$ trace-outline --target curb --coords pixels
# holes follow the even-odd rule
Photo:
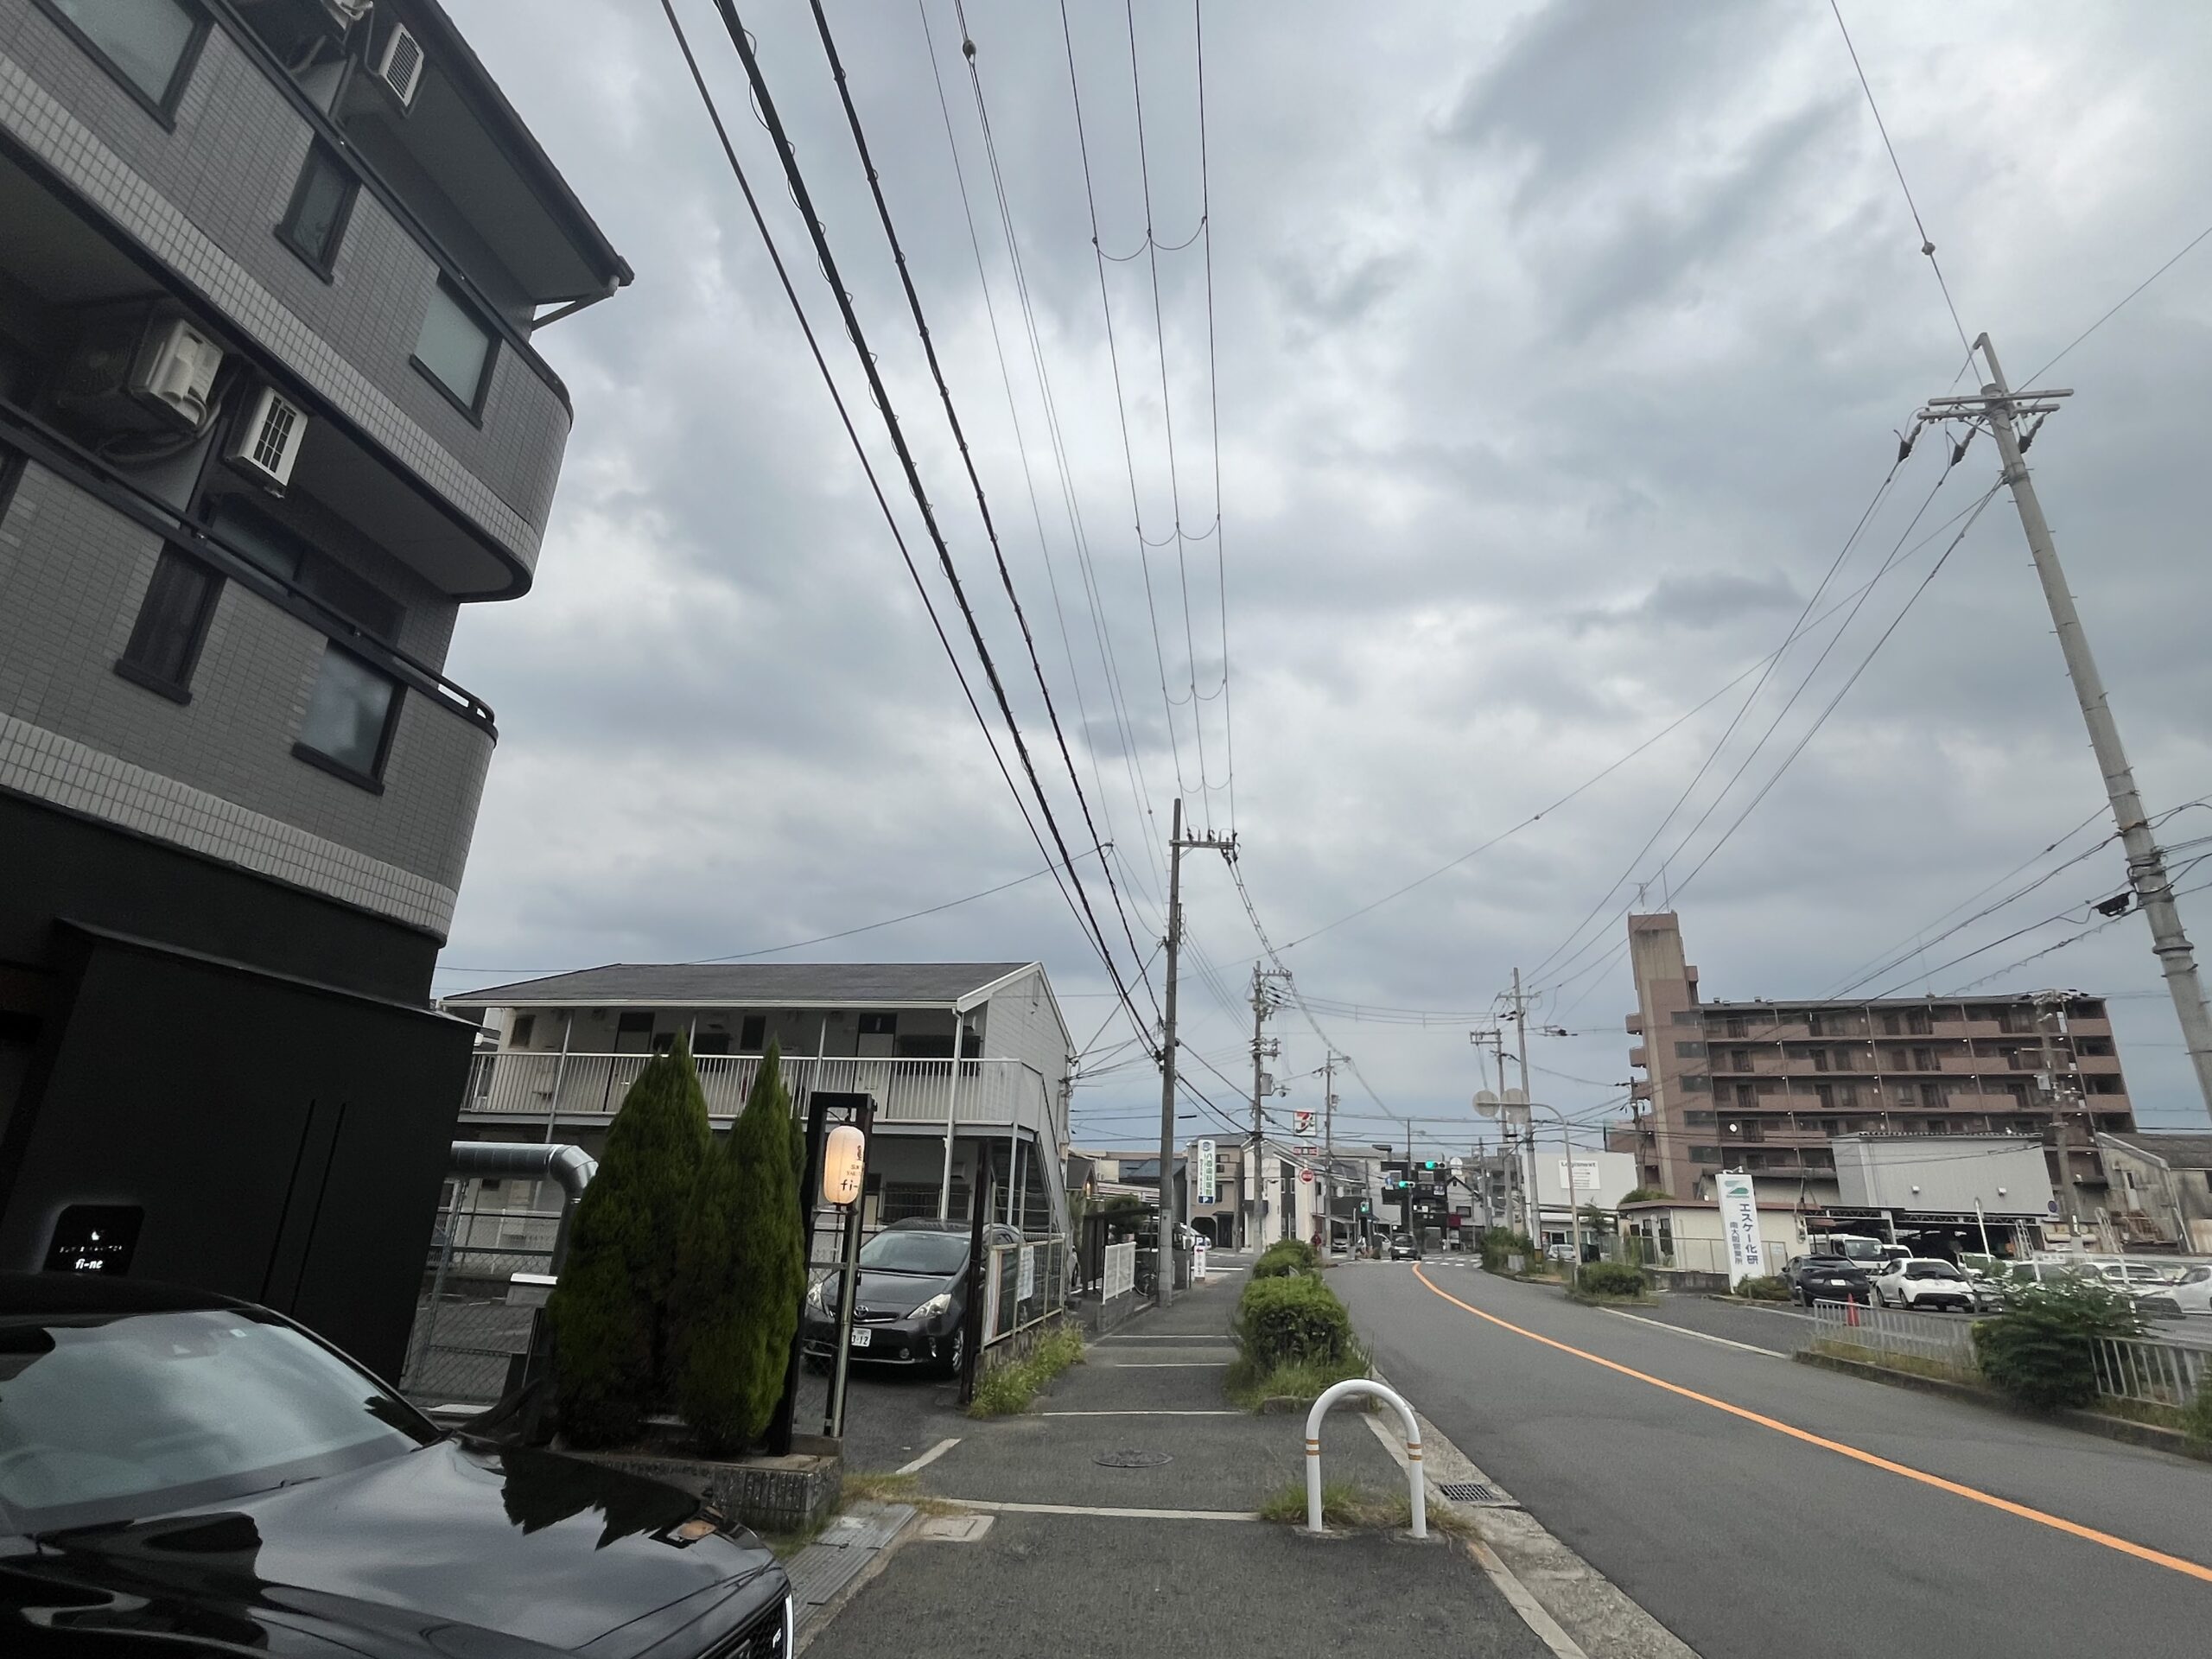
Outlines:
[[[2011,1415],[2056,1423],[2107,1440],[2160,1451],[2200,1461],[2212,1462],[2212,1448],[2194,1446],[2183,1432],[2079,1408],[2045,1413],[2013,1404],[1974,1385],[1897,1370],[1868,1363],[1807,1351],[1791,1356],[1796,1362],[1904,1389],[1960,1401]]]

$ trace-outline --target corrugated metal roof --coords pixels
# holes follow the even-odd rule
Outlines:
[[[447,996],[442,1001],[454,1007],[601,1006],[621,1004],[684,1007],[724,1006],[760,1009],[815,1006],[853,1007],[951,1003],[988,984],[1039,964],[1033,963],[855,963],[612,964]]]
[[[2164,1160],[2170,1167],[2192,1170],[2212,1169],[2212,1133],[2189,1131],[2168,1132],[2137,1131],[2104,1131],[2101,1138],[2112,1140]]]

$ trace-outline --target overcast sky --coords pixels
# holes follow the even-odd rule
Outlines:
[[[1059,13],[1039,0],[970,0],[966,10],[1090,567],[1077,555],[951,4],[925,0],[993,308],[975,253],[919,12],[911,3],[830,10],[887,194],[1096,825],[1147,950],[1179,766],[1191,813],[1243,844],[1242,870],[1266,926],[1312,999],[1446,1011],[1484,1010],[1521,965],[1540,990],[1539,1096],[1592,1117],[1628,1076],[1622,947],[1635,886],[1672,896],[1707,999],[1820,995],[2081,852],[2090,855],[1858,991],[2083,987],[2113,1004],[2138,1116],[2147,1126],[2204,1122],[2139,917],[2018,968],[2125,885],[2101,789],[2009,497],[2000,493],[1913,599],[1998,470],[1986,439],[1949,474],[1933,440],[1901,467],[1830,585],[1686,806],[1640,851],[1744,705],[1743,680],[1570,803],[1391,902],[1300,940],[1546,809],[1754,666],[1788,635],[1887,474],[1920,401],[1955,389],[1964,353],[1833,17],[1814,1],[1661,6],[1215,3],[1205,12],[1219,504],[1191,8],[1135,7],[1162,331],[1156,329],[1127,21],[1120,6],[1070,0],[1116,352],[1109,356]],[[440,988],[604,962],[751,952],[940,904],[1042,871],[809,357],[657,6],[644,0],[448,0],[449,10],[637,273],[633,287],[539,337],[578,414],[535,589],[461,624],[449,671],[499,709],[501,736]],[[1968,336],[1986,329],[2017,386],[2212,221],[2212,10],[2164,3],[1847,3],[1845,12]],[[2077,390],[2033,448],[2038,482],[2150,807],[2212,797],[2202,388],[2212,379],[2212,243],[2189,257],[2066,357],[2050,380]],[[1089,838],[1002,594],[805,6],[745,7],[767,79],[1063,828]],[[1079,1042],[1128,1035],[1104,975],[1050,880],[786,959],[1043,959]],[[705,0],[678,6],[933,596],[990,711],[766,135],[748,111],[741,66]],[[1478,1081],[1465,1018],[1424,1027],[1321,1014],[1358,1077],[1341,1084],[1341,1139],[1379,1138],[1376,1100],[1464,1148]],[[1185,873],[1190,932],[1209,969],[1182,986],[1185,1040],[1231,1077],[1244,1077],[1252,932],[1222,860],[1194,855]],[[1077,1096],[1078,1140],[1116,1145],[1157,1137],[1156,1075],[1141,1063],[1104,1071]],[[1272,1022],[1298,1077],[1323,1045],[1295,1013]],[[1788,759],[1886,629],[1889,639],[1794,762]],[[1127,970],[1096,857],[1078,861]],[[2212,836],[2212,810],[2183,810],[2164,833]],[[1199,1064],[1197,1084],[1234,1115],[1235,1091]],[[2212,893],[2183,901],[2212,945]]]

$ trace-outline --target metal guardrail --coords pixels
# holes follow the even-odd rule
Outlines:
[[[1976,1366],[1971,1319],[1870,1306],[1853,1302],[1822,1301],[1813,1303],[1808,1320],[1802,1325],[1802,1347],[1823,1340],[1846,1343],[1883,1353],[1908,1356],[1971,1370]]]
[[[2177,1408],[2190,1404],[2212,1375],[2212,1351],[2158,1341],[2154,1338],[2093,1338],[2092,1348],[2100,1395],[2145,1404]]]
[[[1001,1342],[1066,1308],[1072,1255],[1065,1236],[1055,1235],[1014,1244],[989,1246],[986,1270],[982,1347]]]
[[[1135,1240],[1107,1247],[1103,1253],[1103,1275],[1101,1289],[1101,1301],[1107,1301],[1134,1292],[1137,1246]]]

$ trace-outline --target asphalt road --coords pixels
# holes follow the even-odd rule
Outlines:
[[[2212,1467],[1977,1407],[1851,1378],[1567,1303],[1553,1290],[1503,1281],[1453,1261],[1424,1265],[1436,1288],[1515,1327],[1495,1325],[1429,1289],[1408,1264],[1358,1263],[1332,1274],[1387,1376],[1464,1452],[1554,1532],[1707,1659],[1861,1659],[1871,1654],[1970,1659],[2058,1653],[2125,1653],[2136,1659],[2204,1655],[2212,1632]],[[1869,1466],[1836,1445],[1892,1461],[1899,1469]],[[2164,1565],[2127,1552],[2128,1544],[2176,1558]],[[2061,1527],[1997,1506],[2000,1503],[2038,1510]]]

